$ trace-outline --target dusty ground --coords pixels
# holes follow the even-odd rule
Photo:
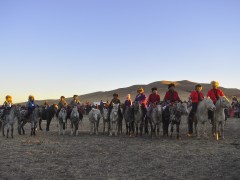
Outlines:
[[[29,137],[29,123],[26,127],[27,136],[19,136],[15,129],[15,134],[14,139],[6,139],[0,135],[0,179],[100,179],[195,179],[224,179],[228,180],[233,179],[240,179],[240,119],[229,119],[226,128],[226,140],[216,141],[211,138],[203,140],[198,140],[195,138],[187,138],[186,135],[187,126],[185,121],[182,122],[181,131],[181,140],[166,138],[151,138],[146,136],[134,138],[130,138],[125,135],[118,137],[108,137],[103,135],[95,136],[89,136],[89,127],[87,118],[84,118],[84,125],[78,137],[71,137],[69,129],[66,136],[59,136],[55,121],[51,126],[51,132],[37,132],[37,137]]]

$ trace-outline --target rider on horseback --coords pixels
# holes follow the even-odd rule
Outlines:
[[[119,99],[119,95],[116,93],[114,93],[113,96],[113,98],[109,105],[109,108],[108,119],[110,119],[110,115],[113,107],[113,104],[119,104],[119,111],[118,109],[119,118],[122,119],[123,117],[120,107],[121,103]]]
[[[143,113],[143,117],[145,117],[147,112],[146,105],[146,96],[144,92],[144,89],[143,88],[139,88],[137,91],[138,95],[136,96],[135,101],[136,101],[140,102]]]
[[[81,104],[80,99],[79,101],[78,95],[74,95],[73,98],[73,99],[70,104],[70,105],[72,108],[77,106]]]
[[[167,106],[167,107],[171,104],[177,102],[182,102],[180,99],[179,95],[178,94],[176,90],[175,92],[175,87],[177,86],[173,83],[172,83],[168,85],[168,89],[169,89],[166,93],[165,97],[164,98],[165,103]]]
[[[160,96],[157,91],[157,89],[158,88],[154,87],[152,89],[152,94],[150,94],[148,100],[147,104],[148,106],[147,117],[151,117],[150,116],[152,112],[153,106],[151,105],[156,104],[156,106],[159,102],[160,104]]]
[[[35,96],[30,95],[28,101],[26,105],[27,109],[27,112],[25,116],[27,118],[30,116],[36,107],[34,100],[35,100],[34,97]]]
[[[213,81],[211,82],[212,88],[212,89],[208,91],[207,97],[208,97],[212,100],[215,105],[216,103],[219,98],[220,97],[225,96],[222,90],[220,89],[219,88],[219,82],[215,81]],[[213,111],[209,111],[208,113],[209,119],[210,119],[212,124],[213,124],[213,132],[215,132],[214,117],[214,113]]]
[[[12,98],[9,94],[8,96],[7,94],[6,99],[2,107],[3,111],[3,113],[1,117],[1,119],[5,119],[4,118],[6,114],[6,113],[10,111],[13,105],[12,100]]]
[[[193,133],[193,124],[194,116],[197,111],[197,109],[199,102],[203,100],[204,98],[204,96],[202,92],[202,86],[201,84],[197,84],[195,87],[195,90],[190,94],[190,98],[192,103],[192,108],[188,118],[188,136],[191,137]]]
[[[60,110],[63,108],[67,109],[67,105],[68,105],[66,101],[64,96],[61,96],[60,98],[60,102],[58,104],[59,109],[58,110],[56,116],[58,117]]]
[[[131,95],[129,94],[128,94],[125,101],[123,110],[123,114],[125,114],[125,111],[127,107],[131,107],[132,105]]]

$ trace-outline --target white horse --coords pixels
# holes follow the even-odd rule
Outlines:
[[[200,102],[199,102],[197,110],[195,114],[194,120],[196,133],[198,139],[200,139],[200,130],[202,130],[205,137],[207,137],[206,128],[206,124],[208,121],[208,111],[214,111],[216,108],[213,102],[210,98],[205,98]],[[201,128],[200,126],[201,124]]]
[[[79,131],[79,124],[80,120],[79,115],[78,108],[76,105],[72,110],[70,117],[71,123],[71,129],[72,127],[71,133],[72,137],[74,135],[78,135]]]
[[[103,118],[103,134],[105,134],[106,125],[107,123],[107,130],[109,134],[109,118],[108,120],[109,114],[109,110],[105,108],[104,107],[102,116]]]
[[[120,104],[113,104],[112,110],[110,116],[110,131],[109,136],[112,136],[113,132],[114,133],[116,137],[118,134],[119,116],[118,111],[119,113],[119,108]]]
[[[11,137],[13,138],[14,125],[17,120],[15,119],[17,119],[16,112],[17,111],[15,106],[13,106],[10,111],[6,114],[4,119],[2,119],[2,135],[5,136],[5,127],[7,127],[7,139],[9,136],[9,132],[11,129]]]
[[[89,119],[91,127],[90,134],[90,135],[94,135],[92,134],[96,133],[94,134],[98,135],[98,130],[99,124],[101,117],[101,113],[99,109],[97,109],[93,108],[89,113]]]
[[[230,109],[232,107],[229,100],[224,96],[225,97],[219,97],[219,98],[216,103],[216,105],[215,103],[216,109],[214,113],[214,123],[216,124],[216,128],[217,132],[215,133],[217,137],[218,140],[218,134],[220,138],[221,136],[223,140],[224,138],[224,128],[225,118],[225,114],[224,109],[226,108]]]
[[[59,129],[59,135],[65,135],[65,131],[67,123],[67,110],[65,108],[61,108],[61,109],[58,115],[59,127],[58,125]]]
[[[153,104],[152,107],[152,112],[150,116],[151,132],[151,136],[156,135],[154,136],[159,136],[160,134],[160,128],[162,121],[162,112],[163,114],[162,106],[160,105]]]

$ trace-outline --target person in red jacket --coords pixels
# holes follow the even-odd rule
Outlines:
[[[216,103],[219,98],[220,97],[225,96],[222,90],[220,89],[219,88],[219,83],[216,81],[212,81],[211,84],[212,85],[212,89],[208,91],[207,96],[208,97],[212,100],[215,105]],[[210,121],[211,119],[212,127],[212,132],[215,137],[216,128],[216,124],[214,122],[214,113],[213,111],[209,111],[208,114]]]
[[[157,104],[160,103],[160,96],[157,91],[157,88],[155,87],[153,88],[152,89],[152,94],[150,94],[148,100],[147,104],[148,106],[147,117],[151,117],[150,116],[152,112],[152,106],[153,104]]]
[[[212,89],[208,91],[207,97],[211,97],[210,98],[213,102],[215,105],[216,103],[219,98],[220,97],[225,96],[222,90],[220,89],[219,88],[219,83],[216,81],[212,81],[211,84],[213,88]]]
[[[165,98],[164,96],[164,101],[168,104],[173,103],[179,101],[177,102],[181,102],[181,101],[177,92],[176,90],[175,92],[175,85],[176,84],[172,83],[168,85],[168,89],[169,89],[166,93]]]
[[[202,86],[201,84],[197,84],[195,87],[195,90],[190,94],[190,98],[192,103],[192,108],[188,118],[188,136],[191,137],[193,133],[193,121],[195,113],[196,113],[199,102],[203,100],[204,98],[204,96],[202,92]]]

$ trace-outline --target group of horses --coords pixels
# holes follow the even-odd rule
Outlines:
[[[141,136],[145,133],[151,136],[160,136],[161,126],[163,132],[163,136],[169,136],[169,125],[170,127],[170,136],[173,137],[174,127],[176,125],[177,139],[180,139],[180,127],[182,116],[187,116],[191,110],[191,105],[186,102],[179,102],[167,104],[150,104],[147,110],[147,114],[143,109],[141,103],[136,101],[132,105],[131,107],[123,107],[119,104],[113,104],[111,111],[106,108],[100,109],[92,108],[88,114],[90,125],[90,135],[99,134],[99,125],[101,118],[103,121],[103,134],[107,134],[110,136],[117,136],[123,132],[123,119],[125,120],[126,130],[126,134],[130,136]],[[71,123],[71,135],[79,135],[79,127],[82,123],[83,117],[83,113],[78,106],[70,108],[62,108],[58,110],[58,105],[53,105],[48,108],[40,107],[36,107],[32,113],[28,116],[26,116],[27,111],[19,106],[13,106],[10,111],[6,113],[5,118],[0,119],[0,130],[2,131],[2,135],[5,136],[5,128],[7,131],[7,139],[10,131],[13,138],[13,133],[14,123],[18,121],[18,134],[25,134],[24,126],[29,122],[31,125],[31,136],[36,135],[36,131],[38,124],[41,131],[42,129],[41,124],[43,120],[47,120],[46,127],[46,131],[49,131],[51,121],[56,118],[60,135],[65,135],[65,131],[67,127],[69,119]],[[225,115],[224,110],[231,108],[231,104],[226,97],[219,97],[219,98],[215,105],[210,98],[205,98],[199,103],[197,111],[195,114],[194,121],[195,132],[198,139],[202,137],[207,137],[207,133],[206,130],[208,125],[212,125],[213,133],[224,138],[224,131]],[[214,112],[214,120],[209,124],[208,115],[209,110]],[[123,116],[120,116],[119,110],[121,110]]]

